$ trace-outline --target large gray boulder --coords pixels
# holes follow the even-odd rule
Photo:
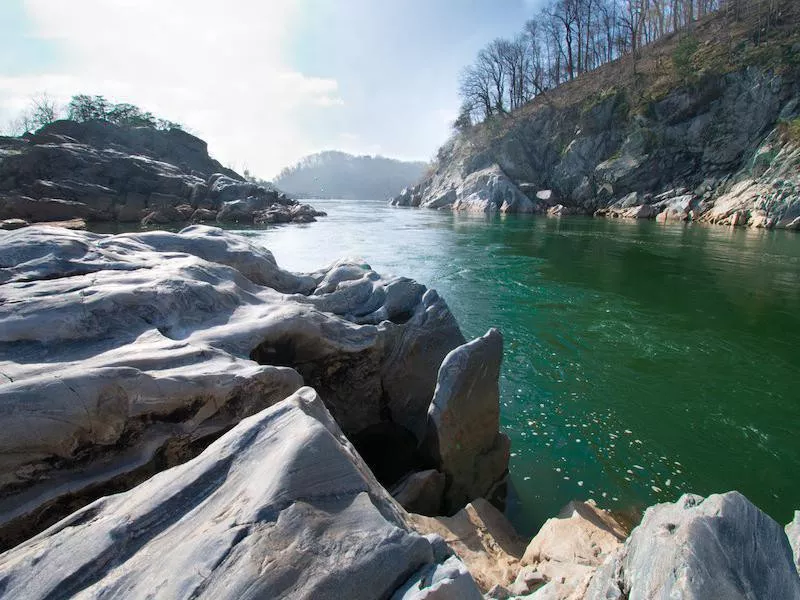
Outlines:
[[[632,533],[625,545],[609,556],[591,581],[586,598],[601,600],[659,600],[671,598],[686,600],[705,600],[716,598],[729,600],[800,599],[800,582],[787,539],[781,527],[736,491],[704,498],[687,493],[674,504],[660,504],[648,508],[641,523]]]
[[[0,557],[0,599],[124,598],[215,599],[272,598],[355,599],[404,598],[478,599],[482,596],[461,562],[446,551],[440,539],[420,536],[409,528],[402,510],[378,483],[312,389],[302,388],[290,397],[243,421],[189,462],[159,474],[128,492],[101,498]]]
[[[252,245],[246,238],[204,226],[192,226],[179,233],[155,232],[109,236],[36,226],[0,234],[0,547],[9,547],[104,493],[128,489],[155,472],[193,457],[226,428],[287,396],[305,383],[315,386],[339,424],[369,460],[382,483],[390,485],[410,471],[419,470],[417,447],[424,436],[439,365],[448,352],[465,341],[445,302],[434,291],[406,278],[383,279],[365,264],[342,261],[310,275],[296,275],[280,269],[269,251]],[[393,440],[392,453],[385,452],[386,439]]]
[[[793,521],[786,526],[785,531],[793,553],[795,564],[799,574],[800,572],[800,511],[795,511]]]
[[[495,164],[470,174],[460,183],[452,200],[452,209],[458,211],[491,213],[492,212],[515,213],[533,213],[537,211],[536,205],[509,179],[499,166]]]
[[[506,435],[499,432],[499,396],[498,381],[502,357],[503,339],[498,330],[492,329],[483,336],[459,347],[448,354],[441,365],[433,398],[428,414],[428,431],[427,442],[438,464],[438,469],[447,475],[444,503],[445,513],[452,514],[472,500],[481,497],[491,498],[500,483],[504,480],[508,466],[510,443]]]

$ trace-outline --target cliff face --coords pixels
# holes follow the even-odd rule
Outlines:
[[[564,214],[575,213],[685,220],[689,218],[725,223],[798,228],[800,222],[800,40],[795,26],[775,32],[773,40],[756,46],[749,39],[747,25],[731,26],[718,14],[700,23],[693,32],[676,34],[644,49],[640,58],[625,57],[543,95],[511,115],[475,126],[457,135],[439,151],[438,160],[430,176],[395,199],[394,204],[468,210]],[[680,48],[691,55],[692,71],[680,70],[673,58]]]

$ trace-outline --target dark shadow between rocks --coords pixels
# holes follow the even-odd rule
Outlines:
[[[418,448],[417,438],[408,430],[401,426],[391,422],[383,422],[371,426],[349,437],[351,442],[368,465],[379,482],[387,489],[391,487],[406,475],[412,472],[431,468]]]

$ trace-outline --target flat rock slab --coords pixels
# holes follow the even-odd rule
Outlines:
[[[406,525],[404,513],[378,483],[312,389],[304,387],[289,398],[239,423],[192,461],[159,474],[128,492],[100,499],[0,557],[0,597],[11,599],[124,598],[215,599],[270,598],[349,599],[386,598],[398,591],[401,598],[480,598],[479,591],[456,557],[445,557],[440,543],[415,533]],[[425,582],[419,572],[431,574]],[[424,595],[428,587],[437,595]]]

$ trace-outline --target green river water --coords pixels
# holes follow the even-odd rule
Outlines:
[[[511,478],[512,490],[507,514],[520,530],[529,534],[571,499],[595,498],[601,506],[623,511],[636,510],[658,501],[674,501],[683,491],[704,494],[737,489],[783,524],[800,502],[800,235],[788,232],[581,218],[490,217],[388,207],[384,202],[310,201],[330,215],[316,223],[242,232],[269,248],[285,269],[311,271],[344,256],[361,258],[382,274],[406,275],[440,291],[469,339],[495,325],[506,337],[501,387],[502,425],[512,441]]]

